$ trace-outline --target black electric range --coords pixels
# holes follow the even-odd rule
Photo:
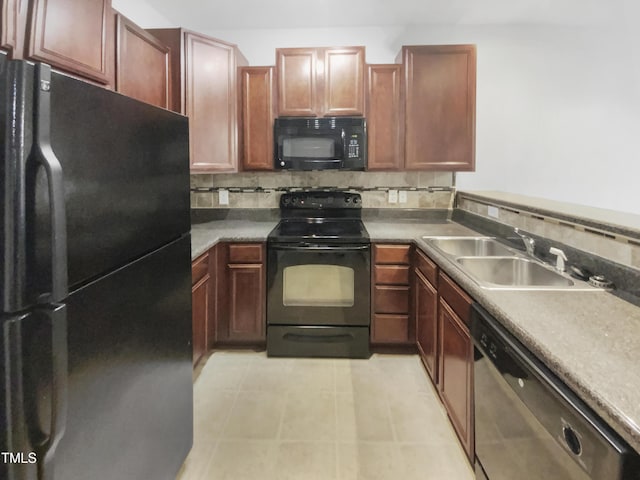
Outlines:
[[[360,194],[344,192],[316,191],[312,192],[304,192],[286,193],[282,195],[280,200],[281,220],[268,237],[268,242],[274,243],[316,242],[327,243],[369,243],[369,236],[361,220],[361,213],[362,207]]]
[[[370,296],[370,247],[369,236],[361,220],[362,202],[359,194],[349,192],[313,191],[282,194],[280,201],[281,220],[268,237],[267,284],[267,353],[271,356],[297,356],[365,358],[369,356]]]

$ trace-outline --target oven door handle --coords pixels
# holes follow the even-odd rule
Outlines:
[[[369,245],[343,246],[335,246],[313,245],[273,245],[269,247],[274,250],[295,251],[302,251],[300,252],[309,251],[319,252],[324,251],[330,251],[334,252],[338,251],[342,252],[357,251],[364,251],[369,249]]]

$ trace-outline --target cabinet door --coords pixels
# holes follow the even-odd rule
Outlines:
[[[404,166],[402,132],[403,119],[402,112],[402,97],[401,93],[402,85],[402,67],[398,65],[369,65],[367,73],[367,99],[366,110],[368,134],[368,151],[367,170],[399,170]]]
[[[228,326],[228,340],[233,341],[265,341],[264,327],[265,323],[264,312],[264,268],[262,264],[228,264],[228,291],[229,297]]]
[[[474,45],[440,45],[403,47],[403,60],[405,71],[406,94],[405,109],[405,167],[409,170],[473,171],[475,167],[475,102],[476,80],[476,50]]]
[[[237,96],[235,50],[233,46],[185,31],[185,95],[186,113],[190,121],[190,154],[191,172],[232,172],[237,170],[237,135],[236,100]]]
[[[122,15],[116,14],[116,90],[126,95],[163,108],[170,108],[170,49],[154,37]]]
[[[289,48],[287,49],[277,49],[276,54],[278,109],[278,116],[317,116],[317,86],[316,82],[317,48]]]
[[[416,270],[415,275],[415,315],[417,331],[417,341],[418,349],[424,364],[434,384],[438,384],[438,369],[437,354],[438,332],[438,318],[437,314],[438,302],[437,290],[420,272]]]
[[[0,3],[0,49],[11,52],[13,58],[20,58],[22,54],[22,33],[23,21],[26,15],[27,0],[2,0]]]
[[[31,21],[27,56],[31,59],[45,62],[63,70],[103,83],[108,83],[107,51],[109,47],[107,41],[108,35],[107,30],[111,24],[111,0],[32,0],[30,14]]]
[[[470,460],[474,458],[473,443],[473,412],[472,408],[473,394],[473,346],[468,328],[464,323],[444,300],[440,298],[439,307],[439,344],[440,356],[439,379],[439,392],[455,430]]]
[[[324,101],[322,107],[323,116],[347,116],[364,115],[364,82],[365,52],[364,47],[348,47],[346,48],[330,48],[324,49],[324,73],[322,80],[322,86]]]
[[[274,170],[273,122],[274,118],[274,67],[245,67],[241,70],[242,100],[242,126],[243,130],[242,163],[242,170]]]
[[[210,278],[208,274],[192,287],[192,317],[193,339],[193,364],[195,365],[207,350],[207,325],[209,324],[210,302],[211,293],[210,286]]]

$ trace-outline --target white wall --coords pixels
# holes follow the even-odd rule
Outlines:
[[[143,28],[165,28],[177,26],[173,23],[156,9],[144,0],[112,0],[112,7]]]

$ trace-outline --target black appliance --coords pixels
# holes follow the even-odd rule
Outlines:
[[[472,312],[472,333],[474,345],[474,378],[476,478],[494,480],[540,480],[615,480],[640,478],[638,455],[560,380],[481,307],[474,304]]]
[[[3,141],[0,162],[0,221],[1,320],[0,433],[0,478],[14,480],[71,480],[174,479],[192,444],[193,407],[191,349],[190,248],[188,118],[52,71],[47,65],[8,60],[0,54],[0,129]]]
[[[281,220],[268,237],[267,282],[267,355],[272,356],[294,356],[369,358],[370,292],[370,244],[368,234],[361,220],[361,197],[358,193],[316,191],[284,193],[280,198]]]
[[[321,118],[299,117],[285,117],[274,120],[274,169],[306,170],[342,169],[347,170],[365,170],[367,162],[367,143],[366,120],[362,117],[329,117]]]

